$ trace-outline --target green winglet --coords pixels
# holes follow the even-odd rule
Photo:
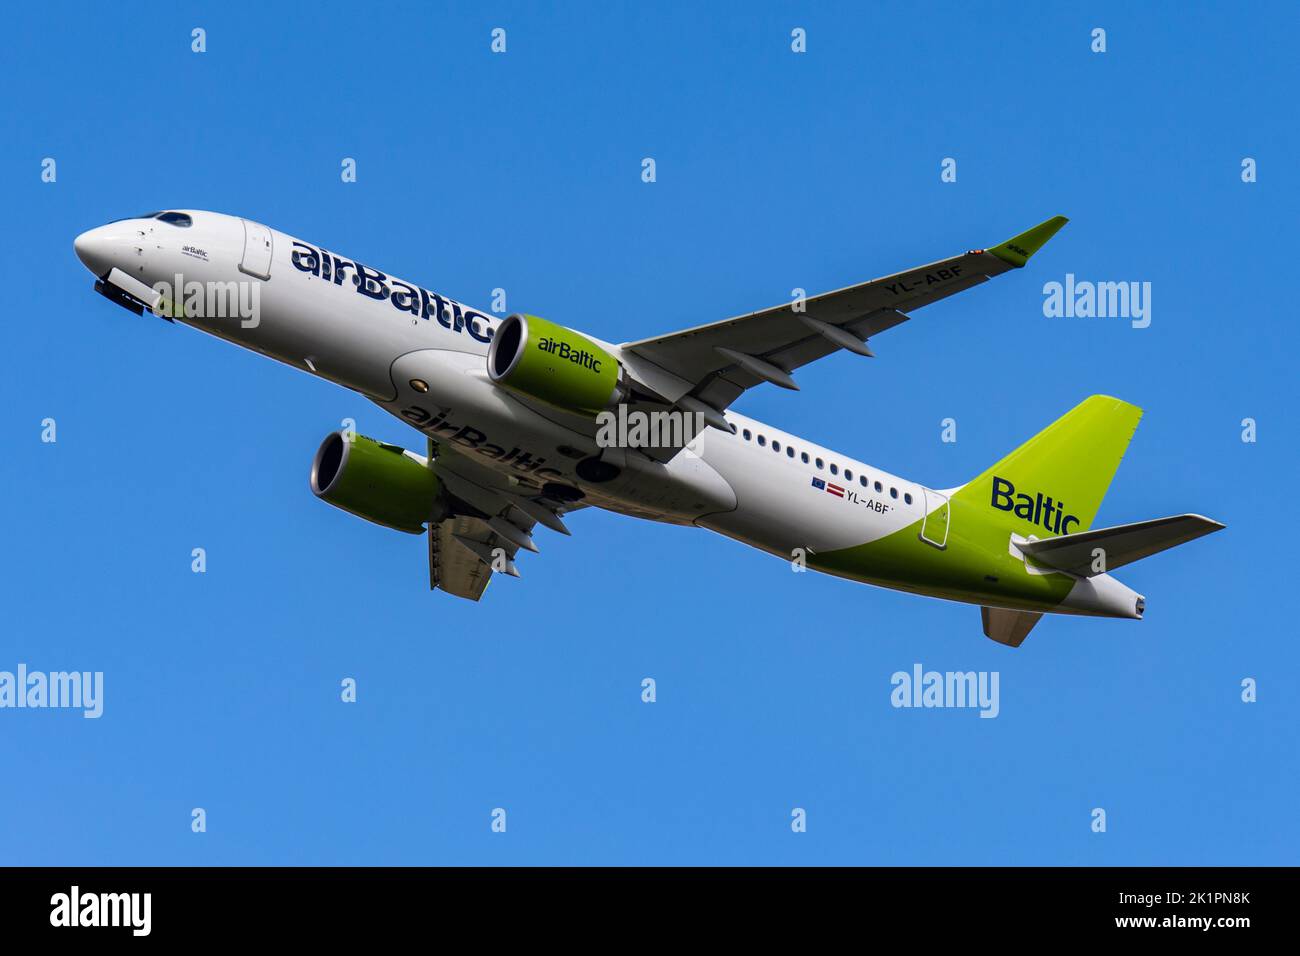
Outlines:
[[[1028,230],[997,246],[986,251],[1016,268],[1023,267],[1031,256],[1035,253],[1069,221],[1066,217],[1056,216]]]

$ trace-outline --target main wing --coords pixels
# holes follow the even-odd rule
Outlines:
[[[745,390],[763,382],[797,389],[790,372],[841,348],[864,355],[872,355],[866,341],[908,319],[910,312],[1021,266],[1069,220],[1059,215],[991,249],[976,250],[889,276],[803,300],[804,311],[796,311],[799,301],[662,336],[623,344],[621,348],[632,367],[674,403],[703,412],[715,421],[721,418],[708,413],[726,409]],[[655,369],[636,366],[649,362]],[[676,388],[666,387],[676,378]]]
[[[511,483],[508,478],[430,440],[428,466],[435,471],[451,502],[452,512],[439,520],[428,522],[430,588],[475,601],[480,599],[494,573],[520,576],[514,560],[520,550],[538,551],[531,532],[538,523],[564,534],[570,534],[560,515],[581,508],[581,504],[550,499],[538,489]]]

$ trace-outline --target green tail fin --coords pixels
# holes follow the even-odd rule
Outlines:
[[[960,489],[953,497],[996,512],[1005,512],[1011,528],[1021,534],[1041,538],[1089,530],[1143,412],[1135,406],[1110,396],[1091,396]]]

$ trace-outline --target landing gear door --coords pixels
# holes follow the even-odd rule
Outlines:
[[[269,279],[272,254],[272,233],[268,227],[248,220],[242,220],[245,236],[243,254],[239,267],[244,273],[263,279]]]
[[[940,549],[945,549],[950,525],[950,502],[947,496],[931,490],[922,488],[925,512],[919,536],[922,541]]]

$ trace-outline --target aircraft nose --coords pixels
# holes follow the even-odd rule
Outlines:
[[[102,226],[81,233],[74,241],[74,249],[78,257],[89,270],[97,276],[102,276],[113,268],[112,258],[115,244],[109,228]]]

